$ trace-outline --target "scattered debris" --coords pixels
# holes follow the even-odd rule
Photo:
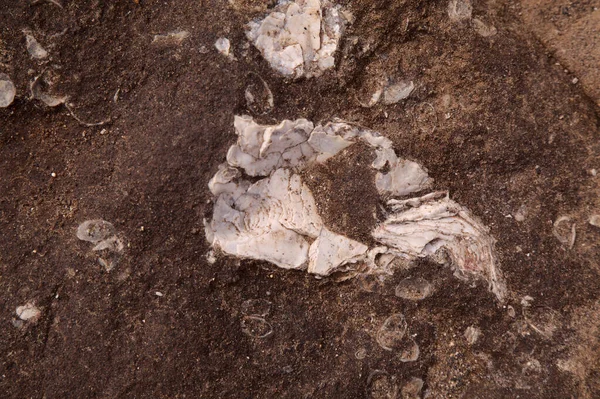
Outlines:
[[[9,106],[14,100],[16,93],[16,89],[13,83],[10,79],[9,76],[3,73],[0,73],[0,108],[5,108]]]
[[[183,30],[179,30],[171,32],[164,34],[158,34],[153,36],[152,44],[158,46],[165,46],[163,47],[172,46],[178,46],[182,44],[184,40],[190,36],[190,32]]]
[[[242,317],[241,326],[243,332],[251,337],[261,339],[265,338],[269,336],[273,333],[273,326],[262,317],[258,316],[251,315]]]
[[[83,120],[76,115],[74,111],[74,105],[71,103],[65,102],[64,104],[70,115],[79,123],[84,126],[89,127],[101,126],[111,122],[111,118],[108,118],[99,122],[87,122]]]
[[[74,110],[74,105],[67,102],[69,98],[68,96],[55,96],[45,93],[44,88],[47,84],[44,82],[43,73],[31,81],[30,88],[31,97],[40,101],[50,107],[56,107],[63,104],[71,116],[79,123],[84,126],[89,127],[101,126],[111,122],[111,118],[98,122],[87,122],[78,117]]]
[[[43,102],[46,105],[50,107],[55,107],[64,104],[68,100],[68,96],[56,96],[50,95],[44,92],[44,87],[46,84],[43,78],[43,74],[38,76],[31,82],[30,87],[31,97],[38,100]]]
[[[484,37],[490,37],[496,35],[497,31],[497,30],[493,25],[489,25],[485,23],[481,20],[477,18],[474,18],[472,22],[474,30],[481,36]]]
[[[472,5],[471,0],[450,0],[448,6],[448,15],[451,21],[455,22],[459,22],[471,19],[473,9]]]
[[[27,51],[33,59],[41,60],[48,57],[48,53],[35,38],[29,31],[24,31],[26,42]]]
[[[478,340],[481,335],[481,331],[479,328],[472,326],[468,326],[470,327],[467,327],[464,333],[465,338],[468,344],[471,345],[475,344]]]
[[[527,209],[525,205],[522,205],[517,211],[514,215],[514,219],[518,222],[523,222],[525,219],[527,215]]]
[[[212,250],[211,250],[207,253],[206,257],[209,264],[213,264],[215,263],[217,259],[214,251]]]
[[[245,90],[245,97],[248,108],[255,114],[265,114],[270,112],[274,106],[274,100],[272,92],[265,81],[257,74],[252,72],[248,75],[249,79],[249,83]]]
[[[553,227],[553,234],[563,245],[567,245],[571,249],[573,248],[576,238],[576,225],[569,216],[561,216],[554,222]]]
[[[379,370],[375,370],[367,377],[366,392],[366,398],[371,399],[392,399],[397,398],[399,388],[397,385],[395,376],[391,376],[386,372]]]
[[[98,258],[99,263],[109,272],[114,268],[120,259],[125,247],[123,240],[117,236],[116,230],[112,224],[103,220],[98,219],[94,220],[88,220],[79,225],[76,235],[78,239],[95,244],[91,251],[102,252],[102,256]]]
[[[230,53],[230,41],[226,38],[218,38],[214,45],[216,49],[222,54],[227,57],[233,56]]]
[[[357,360],[361,360],[365,359],[367,355],[367,351],[366,348],[362,347],[358,349],[357,350],[355,353],[355,357]]]
[[[368,100],[365,102],[359,100],[361,106],[369,108],[380,102],[380,99],[386,105],[394,104],[404,99],[408,98],[415,88],[413,81],[400,81],[394,84],[392,80],[387,78],[379,79],[372,78],[367,80],[366,85],[368,88]]]
[[[396,296],[404,299],[416,301],[425,299],[432,294],[433,288],[431,284],[426,280],[422,278],[416,277],[418,278],[408,278],[403,280],[396,286],[395,291]]]
[[[16,307],[16,311],[17,317],[21,320],[31,323],[35,323],[39,319],[41,315],[41,311],[33,302],[28,302],[24,305]]]
[[[345,24],[345,20],[339,6],[335,6],[326,0],[306,0],[288,1],[284,0],[276,5],[274,9],[263,19],[250,22],[246,32],[247,37],[262,54],[272,67],[283,75],[294,78],[318,76],[324,71],[334,66],[334,56]]]
[[[304,118],[293,121],[286,120],[275,126],[259,125],[249,116],[235,117],[234,125],[239,139],[228,151],[226,164],[221,165],[209,183],[209,187],[214,196],[213,220],[205,220],[206,237],[213,247],[227,254],[248,258],[265,260],[285,269],[308,269],[309,273],[326,276],[332,273],[366,268],[368,273],[391,273],[395,258],[407,260],[434,255],[443,248],[448,255],[458,277],[465,279],[470,277],[486,279],[491,290],[499,299],[503,299],[505,288],[496,266],[493,251],[494,240],[489,236],[487,229],[464,208],[449,198],[447,192],[436,192],[412,199],[395,199],[428,189],[432,182],[424,168],[416,162],[399,159],[393,150],[391,141],[375,132],[338,122],[315,126]],[[320,217],[312,193],[296,172],[313,163],[321,163],[358,141],[367,144],[376,155],[371,167],[376,171],[375,182],[388,216],[372,232],[372,237],[384,246],[372,248],[329,230]],[[245,176],[260,177],[251,181]]]
[[[514,318],[516,317],[516,312],[513,306],[509,305],[507,307],[507,312],[509,316],[509,317]]]
[[[600,227],[600,215],[596,214],[597,215],[592,215],[589,220],[589,224],[596,227]]]
[[[561,315],[557,311],[545,306],[534,306],[528,305],[523,307],[523,315],[525,320],[531,328],[543,337],[547,339],[551,339],[555,332],[562,327]]]
[[[420,394],[422,389],[424,385],[424,381],[420,378],[416,377],[412,377],[402,388],[401,393],[401,399],[415,399],[420,398]]]
[[[402,362],[412,362],[417,361],[420,355],[420,350],[418,345],[412,337],[408,337],[402,344],[400,348],[400,353],[399,360]]]
[[[414,83],[411,81],[401,81],[394,84],[389,85],[384,89],[383,94],[383,103],[387,105],[394,104],[404,99],[408,98],[414,89]]]
[[[256,299],[250,299],[243,302],[241,306],[241,312],[245,315],[264,317],[270,314],[273,303],[269,301],[261,298]]]
[[[63,7],[64,9],[63,5],[62,0],[45,0],[48,2],[57,6],[62,9]]]
[[[386,319],[380,328],[377,333],[376,339],[379,345],[384,349],[388,351],[392,351],[403,346],[407,329],[407,323],[403,314],[396,313],[390,316]]]

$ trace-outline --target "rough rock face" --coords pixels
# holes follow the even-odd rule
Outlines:
[[[263,19],[259,21],[253,21],[248,24],[247,36],[273,68],[283,75],[296,78],[303,76],[310,77],[319,75],[325,70],[334,66],[334,54],[342,34],[344,22],[338,8],[327,1],[311,0],[299,0],[297,1],[286,1],[279,4]]]
[[[212,220],[205,222],[207,240],[216,248],[228,254],[245,258],[265,260],[285,269],[308,269],[309,273],[325,276],[337,271],[364,270],[368,273],[391,273],[390,265],[395,257],[406,259],[434,256],[442,249],[448,254],[459,278],[475,277],[487,280],[491,290],[500,299],[504,298],[505,288],[495,264],[492,239],[484,226],[444,192],[435,192],[411,199],[398,199],[431,188],[432,181],[423,167],[415,162],[398,158],[389,139],[369,130],[357,128],[345,123],[337,122],[315,127],[307,119],[286,120],[275,126],[259,125],[248,116],[237,116],[234,125],[239,139],[227,152],[227,164],[223,164],[208,185],[215,198]],[[376,170],[375,183],[387,215],[371,233],[375,241],[383,245],[373,248],[330,230],[321,219],[312,193],[296,172],[314,163],[321,163],[358,141],[366,143],[377,155],[371,166]],[[262,178],[254,183],[244,175]]]

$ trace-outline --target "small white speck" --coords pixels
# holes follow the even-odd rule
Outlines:
[[[577,79],[579,78],[573,78],[572,81],[573,84],[577,84],[579,80]]]
[[[51,175],[51,177],[55,178],[56,177],[56,173],[54,172],[52,172]]]
[[[163,293],[162,293],[158,291],[157,292],[156,290],[155,295],[159,297],[163,297]]]

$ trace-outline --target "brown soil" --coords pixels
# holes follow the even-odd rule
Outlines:
[[[319,212],[325,225],[332,231],[372,246],[375,244],[371,234],[378,221],[377,215],[380,207],[380,199],[375,184],[375,172],[371,166],[375,156],[374,151],[364,143],[355,143],[323,164],[316,164],[303,171],[301,175],[304,183],[308,186],[315,198]]]
[[[356,18],[344,36],[335,69],[314,80],[286,81],[273,72],[254,48],[245,46],[243,25],[265,8],[265,2],[83,1],[16,1],[1,0],[0,5],[0,72],[7,73],[18,87],[17,100],[0,114],[0,397],[5,398],[341,398],[390,397],[413,377],[420,377],[430,398],[591,398],[600,397],[599,300],[600,230],[586,223],[590,215],[600,212],[597,177],[590,171],[600,168],[598,106],[519,18],[519,5],[488,0],[474,4],[473,16],[497,28],[496,36],[480,37],[469,23],[451,23],[445,1],[342,1]],[[510,293],[506,304],[499,304],[482,283],[472,284],[455,279],[449,269],[426,260],[369,290],[359,279],[342,283],[277,269],[265,263],[221,257],[209,264],[202,222],[210,196],[206,185],[234,141],[233,114],[250,113],[243,98],[249,70],[262,76],[276,97],[273,112],[255,117],[263,123],[301,117],[317,122],[338,117],[374,129],[392,139],[399,155],[422,162],[435,180],[435,189],[445,189],[489,226]],[[106,273],[88,243],[75,238],[76,227],[85,220],[98,218],[110,221],[127,244],[116,268]],[[375,339],[378,328],[392,313],[403,313],[421,353],[417,362],[400,362],[397,354],[380,348]],[[393,106],[360,107],[361,96],[374,75],[412,79],[417,87],[409,99]],[[29,82],[43,72],[55,95],[67,95],[78,117],[87,123],[111,119],[105,126],[87,127],[76,121],[62,105],[52,109],[29,97]],[[264,339],[248,336],[241,304],[257,297],[273,303],[266,318],[274,332]],[[435,294],[419,303],[394,297],[394,284],[407,276],[420,276],[434,283]],[[552,222],[566,214],[576,223],[577,239],[573,249],[564,246],[552,235]],[[44,62],[29,59],[22,30],[29,29],[50,55]],[[15,308],[31,301],[43,311],[38,321],[18,326]],[[182,29],[191,33],[181,44],[153,46],[153,36]],[[231,40],[235,61],[218,54],[212,44],[223,35]],[[483,332],[476,344],[469,345],[462,334],[471,325]],[[528,294],[537,313],[528,316],[520,301]],[[513,215],[524,208],[526,219],[517,222]]]

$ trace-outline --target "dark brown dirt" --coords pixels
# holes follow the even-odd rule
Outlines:
[[[371,166],[375,156],[374,151],[365,144],[361,143],[355,143],[323,164],[316,164],[302,171],[301,175],[303,181],[313,193],[320,214],[325,224],[332,231],[372,246],[376,245],[371,234],[378,221],[380,199],[375,184],[375,172]]]
[[[412,377],[422,378],[430,398],[594,398],[600,396],[597,380],[600,364],[598,311],[600,231],[586,223],[591,214],[600,213],[597,178],[589,171],[599,169],[598,108],[519,20],[515,4],[486,1],[475,3],[473,15],[495,26],[499,33],[487,39],[476,34],[469,23],[450,23],[445,1],[343,1],[356,18],[345,34],[336,69],[317,79],[289,82],[276,75],[253,47],[247,48],[242,27],[266,5],[258,2],[64,1],[63,9],[48,1],[0,1],[0,6],[0,71],[9,74],[19,90],[14,104],[0,111],[0,394],[4,398],[359,398],[373,394],[374,375],[388,397]],[[272,113],[256,117],[262,123],[303,116],[316,122],[338,117],[372,128],[391,138],[399,155],[424,163],[437,184],[489,225],[510,293],[507,303],[499,305],[483,285],[456,280],[449,269],[425,260],[368,290],[357,280],[342,283],[273,268],[265,263],[220,257],[215,264],[207,262],[202,220],[210,195],[206,185],[234,141],[233,114],[248,113],[243,94],[249,70],[261,75],[276,96]],[[88,244],[74,236],[81,221],[100,218],[111,222],[128,244],[116,269],[105,272]],[[422,354],[416,362],[404,363],[375,343],[377,329],[392,313],[403,313]],[[373,75],[413,79],[417,88],[407,101],[391,106],[360,107],[361,97]],[[88,123],[111,119],[105,126],[85,127],[72,118],[62,105],[52,110],[28,97],[29,82],[44,71],[55,94],[68,95],[78,116]],[[265,339],[253,338],[242,331],[242,302],[260,297],[274,304],[266,318],[275,332]],[[408,302],[393,296],[395,283],[406,276],[420,276],[433,282],[436,293],[422,302]],[[543,337],[526,323],[521,299],[528,294],[534,306],[556,311],[553,336]],[[552,234],[552,222],[564,214],[576,221],[577,239],[573,250],[562,246]],[[44,63],[29,59],[22,30],[29,28],[51,56]],[[43,311],[38,322],[15,326],[15,308],[31,300]],[[181,29],[191,33],[179,46],[153,46],[152,37]],[[215,52],[213,42],[224,35],[232,41],[236,62]],[[462,333],[473,324],[483,332],[476,344],[469,346]],[[526,217],[519,223],[513,215],[524,206]]]

